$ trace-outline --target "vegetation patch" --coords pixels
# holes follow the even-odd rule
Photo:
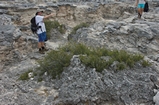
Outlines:
[[[73,28],[70,34],[75,34],[77,30],[84,27],[88,27],[89,26],[88,23],[82,23],[78,25]]]
[[[37,68],[35,70],[33,74],[38,77],[38,81],[42,81],[42,76],[46,73],[50,76],[51,76],[52,79],[59,78],[61,73],[63,72],[64,68],[69,66],[70,64],[70,60],[73,56],[74,55],[79,55],[79,57],[82,63],[91,68],[96,68],[97,73],[98,72],[102,72],[104,69],[108,69],[113,65],[115,65],[115,69],[118,70],[122,70],[128,68],[133,68],[135,64],[135,63],[139,62],[138,63],[142,64],[143,67],[150,66],[150,64],[149,62],[144,60],[144,56],[143,56],[139,54],[132,54],[127,52],[123,50],[111,50],[104,48],[99,48],[89,47],[85,45],[80,43],[71,42],[66,45],[59,47],[58,50],[53,50],[48,53],[47,54],[44,59],[38,61],[38,62],[40,66]],[[33,72],[32,70],[28,70],[28,71],[20,75],[19,80],[27,80],[29,79],[28,74],[29,72]]]
[[[131,68],[134,67],[135,63],[140,61],[144,62],[141,64],[145,67],[150,65],[150,63],[144,60],[144,56],[143,56],[139,54],[131,54],[123,50],[110,50],[103,48],[96,48],[90,51],[92,52],[89,55],[85,56],[80,56],[81,61],[87,66],[91,67],[96,68],[97,71],[100,72],[106,68],[109,68],[115,61],[117,62],[116,66],[116,70],[122,70],[127,68],[127,67]],[[109,60],[104,60],[100,58],[103,56],[109,56]]]
[[[82,23],[74,27],[70,33],[67,38],[69,39],[67,40],[72,40],[73,35],[76,34],[76,31],[81,28],[85,27],[89,27],[89,23]]]
[[[39,70],[39,76],[42,76],[46,71],[49,76],[50,74],[53,79],[60,76],[60,75],[63,71],[63,68],[69,66],[70,62],[70,60],[72,57],[72,53],[68,53],[61,50],[55,51],[57,50],[52,50],[52,51],[48,53],[48,54],[43,60],[39,61],[40,67],[36,69]]]
[[[62,25],[57,21],[53,21],[47,20],[45,21],[44,21],[46,28],[47,34],[47,38],[50,39],[51,35],[51,31],[52,29],[56,29],[62,34],[66,33],[65,32],[64,25]]]
[[[33,70],[29,70],[26,72],[22,73],[18,79],[19,80],[28,80],[29,78],[28,74],[31,72],[33,72]]]
[[[64,67],[68,67],[70,64],[70,59],[71,59],[73,55],[80,55],[79,57],[82,63],[86,65],[87,67],[96,68],[96,72],[100,72],[107,68],[111,67],[111,66],[115,61],[116,63],[116,70],[121,70],[125,69],[129,67],[130,68],[134,67],[134,66],[136,62],[140,62],[143,66],[144,67],[149,66],[150,64],[149,62],[144,60],[142,55],[138,54],[131,54],[123,50],[117,51],[119,50],[110,50],[103,48],[97,48],[87,47],[86,45],[79,43],[75,43],[71,42],[67,44],[67,45],[59,47],[59,49],[57,50],[53,50],[47,54],[47,55],[43,60],[39,61],[40,67],[37,68],[39,77],[41,77],[46,71],[48,75],[50,75],[53,79],[61,76],[59,75],[63,72],[64,68]]]

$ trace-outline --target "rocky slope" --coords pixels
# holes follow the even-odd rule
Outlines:
[[[18,105],[22,104],[27,105],[60,105],[58,104],[67,105],[118,105],[159,105],[158,86],[159,67],[158,62],[159,41],[158,37],[159,33],[159,8],[157,2],[152,2],[150,5],[150,10],[148,13],[144,13],[141,21],[137,17],[136,8],[134,8],[133,3],[112,2],[105,4],[89,2],[82,4],[84,5],[66,4],[57,4],[48,1],[42,4],[36,4],[35,1],[24,1],[2,1],[0,7],[0,36],[0,52],[1,56],[0,61],[0,101],[1,105],[8,105],[13,104]],[[151,67],[144,68],[138,65],[133,69],[130,69],[119,72],[108,70],[104,70],[103,73],[97,73],[94,68],[88,68],[83,65],[78,58],[78,56],[74,56],[71,61],[71,65],[65,69],[61,79],[53,80],[49,80],[46,74],[44,81],[40,82],[34,81],[33,78],[28,81],[17,81],[20,74],[26,71],[30,68],[34,68],[38,66],[36,60],[46,55],[37,54],[37,36],[32,34],[30,30],[30,20],[34,15],[38,8],[43,8],[46,14],[53,12],[57,14],[56,17],[53,17],[49,20],[58,20],[60,23],[65,25],[67,31],[66,34],[62,35],[57,32],[52,32],[51,40],[46,43],[49,48],[53,49],[67,42],[67,37],[73,27],[80,23],[85,22],[91,23],[89,27],[80,29],[73,35],[69,35],[70,38],[78,42],[84,43],[88,45],[101,46],[112,49],[124,49],[131,52],[140,53],[145,55],[145,59],[153,63]],[[58,39],[57,40],[56,34],[63,36]]]

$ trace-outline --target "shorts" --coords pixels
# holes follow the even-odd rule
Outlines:
[[[140,8],[144,9],[145,4],[138,4],[138,8]]]
[[[45,41],[47,37],[46,36],[46,32],[42,32],[44,33],[38,34],[38,39],[39,37],[38,41],[40,42],[44,42]]]

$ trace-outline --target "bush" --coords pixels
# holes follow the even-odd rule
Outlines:
[[[118,64],[117,65],[117,70],[122,70],[126,68],[126,65],[124,63],[120,63]]]
[[[59,50],[61,50],[65,52],[70,52],[74,55],[87,54],[87,56],[90,52],[91,53],[90,49],[86,46],[84,44],[72,42],[70,42],[66,45],[61,47]]]
[[[127,67],[128,67],[132,68],[135,64],[135,62],[142,61],[143,61],[142,64],[144,66],[149,66],[148,63],[143,60],[144,57],[142,55],[138,54],[132,54],[127,52],[123,50],[111,50],[113,51],[103,48],[93,48],[95,49],[91,50],[93,52],[91,52],[85,57],[81,56],[80,58],[82,62],[83,63],[90,67],[96,68],[97,71],[101,71],[105,69],[105,68],[109,68],[111,64],[113,64],[114,61],[118,61],[120,63],[118,64],[117,65],[117,70],[122,70],[126,68]],[[110,61],[105,61],[101,59],[101,56],[108,56],[112,58],[110,59],[108,60]]]
[[[87,66],[92,68],[96,68],[96,71],[100,72],[106,68],[108,68],[110,66],[110,62],[107,62],[99,57],[100,56],[94,55],[91,55],[87,56],[80,56],[80,58],[81,62],[85,64]]]
[[[86,65],[87,67],[96,68],[96,71],[101,72],[105,69],[110,67],[115,61],[120,62],[116,65],[117,69],[116,67],[117,70],[122,70],[128,67],[132,68],[135,64],[135,62],[136,62],[140,61],[144,67],[149,66],[149,64],[148,62],[143,60],[143,56],[142,56],[138,54],[131,54],[123,50],[117,51],[119,50],[110,50],[103,48],[94,48],[88,47],[83,44],[71,42],[67,44],[67,45],[59,47],[57,51],[55,50],[53,50],[47,54],[47,55],[43,60],[39,61],[40,66],[41,67],[37,68],[39,77],[41,77],[46,71],[53,79],[59,77],[60,77],[60,75],[63,71],[64,67],[68,67],[70,64],[70,59],[71,59],[73,55],[80,55],[79,57],[82,63]],[[107,60],[103,59],[103,57],[105,57],[107,56],[110,58]]]
[[[28,74],[29,73],[33,71],[34,70],[29,70],[26,72],[22,73],[18,79],[19,80],[28,80],[29,79]]]
[[[73,39],[73,35],[76,34],[76,31],[81,28],[86,27],[90,26],[89,25],[88,23],[82,23],[74,27],[70,33],[67,38],[69,39],[67,40],[72,40]]]
[[[53,21],[47,20],[43,22],[45,22],[45,23],[47,34],[47,38],[50,39],[51,35],[51,31],[52,29],[56,29],[62,34],[66,33],[65,32],[64,28],[63,27],[65,26],[61,25],[60,24],[58,21]]]
[[[72,57],[73,56],[72,53],[67,53],[63,51],[59,50],[59,51],[52,50],[54,51],[49,52],[48,55],[43,59],[45,60],[39,61],[40,66],[41,67],[37,69],[40,70],[40,76],[44,74],[46,71],[50,76],[51,74],[52,78],[56,78],[58,75],[58,78],[63,71],[63,68],[69,66],[70,62],[70,60]]]
[[[152,64],[149,62],[144,60],[143,59],[142,64],[143,67],[150,66]]]
[[[74,27],[71,33],[69,34],[75,34],[77,30],[84,27],[88,27],[89,25],[86,23],[82,23]]]

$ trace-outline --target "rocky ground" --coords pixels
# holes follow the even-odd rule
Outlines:
[[[148,13],[144,13],[142,19],[138,19],[137,16],[136,9],[132,3],[113,2],[105,4],[88,2],[81,5],[69,4],[56,4],[49,1],[45,3],[41,1],[41,4],[36,4],[35,1],[26,1],[1,1],[0,6],[0,52],[1,56],[0,61],[0,105],[67,105],[159,105],[159,82],[158,78],[159,74],[159,54],[158,56],[159,48],[159,8],[158,3],[154,2],[150,3],[150,10]],[[49,20],[57,20],[62,24],[64,24],[67,30],[65,34],[61,35],[56,32],[52,32],[52,36],[50,40],[46,42],[47,47],[51,49],[56,49],[59,45],[67,43],[67,37],[73,27],[82,22],[87,22],[92,24],[88,27],[77,30],[76,34],[68,36],[78,42],[84,43],[88,45],[97,46],[103,46],[112,49],[124,49],[128,51],[145,55],[145,59],[149,61],[153,64],[151,67],[144,68],[139,65],[132,69],[125,70],[120,72],[116,72],[108,70],[104,70],[103,73],[97,73],[94,68],[87,68],[79,60],[78,56],[74,56],[71,61],[71,65],[65,69],[61,79],[49,80],[46,75],[44,81],[40,82],[35,81],[33,77],[27,81],[22,81],[16,80],[19,78],[20,74],[25,72],[30,68],[34,68],[38,66],[37,60],[45,56],[38,53],[37,50],[37,36],[32,34],[30,30],[30,20],[34,15],[38,8],[43,8],[46,14],[53,12],[57,14],[56,17],[53,17]],[[57,34],[62,37],[57,38]]]

